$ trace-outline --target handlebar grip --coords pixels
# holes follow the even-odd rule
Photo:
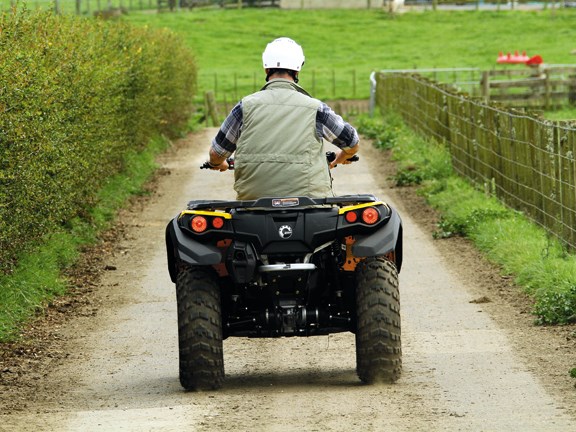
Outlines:
[[[330,163],[335,160],[336,156],[336,153],[334,152],[326,152],[326,157],[328,162]],[[359,156],[358,155],[354,155],[347,159],[347,160],[351,162],[355,162],[359,160]]]
[[[230,170],[234,170],[234,158],[232,157],[230,157],[226,159],[226,163],[227,162],[229,167],[227,168]],[[209,169],[213,168],[208,161],[205,161],[200,167],[200,169]]]

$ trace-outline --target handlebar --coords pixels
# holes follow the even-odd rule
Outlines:
[[[226,163],[227,162],[229,167],[227,168],[230,170],[234,170],[234,158],[232,157],[230,157],[226,159]],[[209,169],[213,168],[208,161],[205,161],[200,167],[200,169]]]
[[[330,163],[335,160],[336,156],[336,152],[326,152],[326,158],[328,163]],[[225,159],[229,166],[228,170],[234,170],[234,158],[232,157]],[[359,160],[359,156],[357,155],[353,155],[353,156],[347,159],[347,160],[351,162],[355,162]],[[200,169],[208,169],[212,168],[207,160],[204,164],[200,166]]]
[[[328,163],[330,163],[335,160],[336,156],[336,153],[334,152],[326,152],[326,156]],[[359,156],[357,155],[353,155],[353,156],[347,159],[347,161],[351,162],[355,162],[359,160]]]

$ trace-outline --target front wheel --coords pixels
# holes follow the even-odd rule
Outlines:
[[[370,257],[361,262],[357,269],[356,302],[357,319],[356,332],[357,375],[364,383],[387,382],[392,383],[399,379],[401,372],[401,338],[400,303],[398,275],[394,264],[382,257]]]
[[[224,379],[224,370],[220,292],[217,277],[210,269],[188,267],[181,270],[178,275],[176,285],[178,321],[179,355],[180,383],[187,390],[213,390],[221,387]]]

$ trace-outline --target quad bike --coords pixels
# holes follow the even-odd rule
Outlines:
[[[221,388],[224,378],[223,340],[229,337],[277,338],[284,336],[308,336],[347,332],[355,333],[357,374],[364,383],[395,382],[401,374],[401,331],[398,275],[402,264],[402,224],[398,213],[386,203],[369,194],[322,198],[296,197],[267,197],[252,201],[197,200],[189,202],[186,210],[170,221],[166,229],[166,240],[169,275],[176,286],[179,348],[179,374],[181,385],[188,390],[207,390]]]

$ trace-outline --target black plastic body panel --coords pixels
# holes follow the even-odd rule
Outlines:
[[[213,265],[221,263],[222,255],[219,249],[215,246],[198,242],[185,235],[178,225],[178,218],[174,218],[167,226],[166,231],[166,241],[168,260],[168,266],[171,279],[174,283],[177,275],[177,260],[194,265]]]
[[[356,241],[352,247],[352,253],[357,257],[382,256],[395,251],[397,272],[400,272],[402,264],[402,226],[399,214],[392,208],[390,217],[386,224],[376,231],[366,235],[356,235]]]
[[[267,255],[302,256],[312,253],[319,248],[336,240],[342,242],[345,237],[353,236],[356,240],[352,247],[352,253],[357,257],[379,256],[394,253],[398,272],[402,264],[402,226],[400,217],[394,209],[385,204],[378,204],[376,198],[370,195],[360,195],[312,200],[305,197],[300,199],[300,205],[292,208],[272,208],[274,199],[264,198],[254,202],[238,201],[193,201],[188,204],[188,212],[172,219],[166,229],[166,240],[169,270],[172,281],[176,279],[178,262],[194,265],[215,265],[223,262],[222,250],[215,245],[220,240],[226,239],[249,244],[253,247],[257,255]],[[233,218],[225,220],[223,228],[219,230],[211,229],[201,233],[195,233],[190,228],[190,221],[195,211],[213,210],[226,210]],[[340,207],[326,204],[351,205],[369,205],[373,202],[380,213],[381,218],[375,225],[368,225],[360,221],[352,223],[346,222],[344,214],[339,214]]]
[[[262,254],[286,253],[291,254],[299,253],[304,254],[312,252],[321,245],[333,241],[336,237],[336,231],[338,219],[338,208],[328,208],[326,209],[309,209],[305,211],[283,211],[277,212],[255,211],[238,211],[233,213],[234,227],[235,232],[234,239],[251,242],[257,251]],[[289,227],[290,236],[283,238],[280,233],[283,227]]]

